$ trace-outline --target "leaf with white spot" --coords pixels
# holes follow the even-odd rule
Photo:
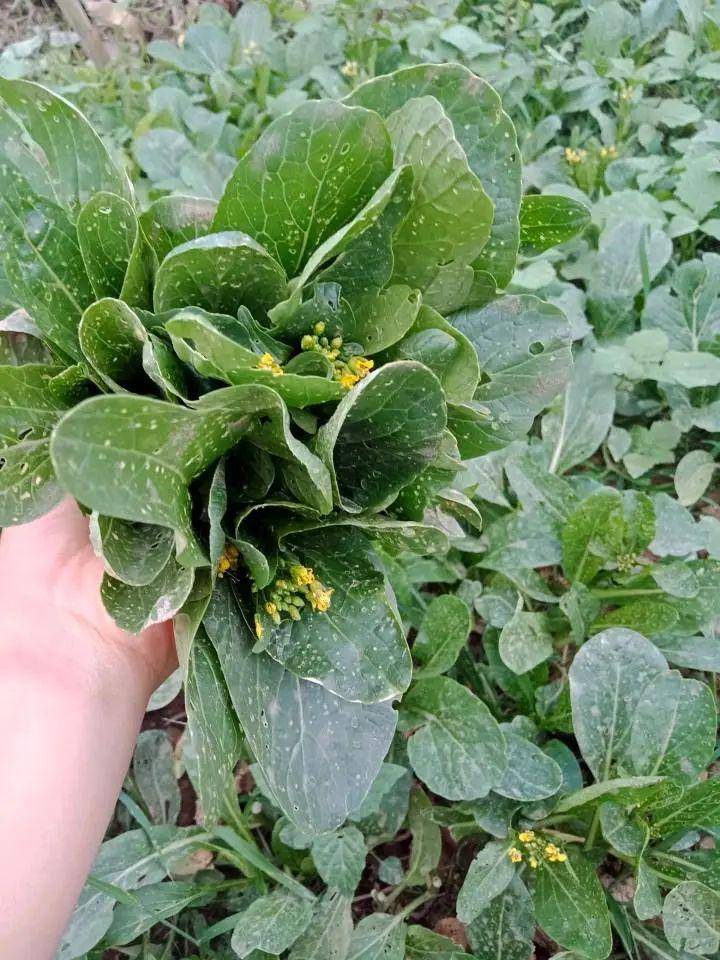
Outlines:
[[[282,264],[289,277],[297,274],[320,244],[356,215],[391,173],[392,155],[387,131],[378,115],[368,110],[348,107],[333,101],[309,101],[272,123],[239,162],[220,202],[214,224],[214,230],[246,231]]]
[[[407,728],[416,728],[408,741],[408,757],[417,776],[435,793],[452,800],[484,798],[504,773],[507,761],[505,739],[498,725],[483,702],[473,695],[470,690],[448,677],[435,677],[415,683],[402,702],[403,721]]]
[[[407,930],[402,913],[393,915],[381,913],[375,913],[360,920],[353,933],[347,960],[405,960],[405,945]]]
[[[283,269],[254,238],[241,232],[226,231],[208,234],[186,242],[172,249],[162,262],[156,276],[153,298],[155,313],[195,306],[216,313],[234,316],[240,306],[246,306],[259,320],[268,309],[283,297],[287,281]]]
[[[142,586],[132,586],[105,574],[100,591],[103,604],[118,626],[132,634],[138,634],[149,626],[171,619],[182,607],[192,590],[195,575],[191,568],[183,567],[172,556],[154,580]]]
[[[317,685],[296,677],[265,654],[252,654],[255,639],[229,583],[218,581],[203,624],[218,654],[231,699],[248,742],[278,806],[297,827],[313,836],[338,827],[361,803],[379,771],[395,730],[396,714],[389,702],[367,705],[341,700]]]
[[[483,847],[471,864],[458,895],[457,906],[458,918],[464,923],[469,923],[488,907],[492,900],[501,894],[511,882],[516,872],[516,867],[509,857],[508,852],[511,845],[507,842],[491,841]]]
[[[383,366],[356,385],[340,403],[332,417],[319,431],[316,446],[318,453],[331,470],[336,503],[349,513],[380,509],[392,502],[402,487],[411,482],[430,464],[437,454],[446,424],[445,401],[439,381],[427,368],[414,361],[398,361]]]
[[[367,854],[364,837],[356,827],[350,825],[332,833],[324,834],[315,839],[312,845],[312,858],[321,877],[330,888],[335,888],[342,896],[353,897],[364,868]]]
[[[555,761],[529,740],[505,729],[504,734],[507,752],[507,766],[501,779],[493,785],[493,790],[504,797],[529,802],[553,796],[562,786],[562,771]]]
[[[662,911],[664,931],[670,945],[677,950],[706,956],[715,954],[720,947],[720,894],[702,883],[695,881],[685,881],[678,884],[666,897]]]
[[[316,907],[313,918],[305,931],[295,943],[289,956],[289,960],[346,960],[349,949],[353,928],[351,901],[336,893],[328,893]]]
[[[455,137],[453,126],[439,101],[430,95],[410,99],[388,117],[386,122],[393,146],[395,164],[408,163],[413,170],[415,186],[412,206],[406,219],[397,231],[393,244],[394,267],[393,281],[421,290],[428,305],[442,311],[457,308],[466,302],[474,277],[471,263],[479,256],[489,237],[493,216],[493,206],[476,175],[470,170],[465,153]]]
[[[311,902],[294,896],[286,891],[276,890],[274,893],[256,899],[241,915],[231,937],[231,948],[239,958],[248,958],[256,949],[278,955],[289,948],[307,928],[312,918],[313,906]]]
[[[597,634],[583,645],[573,661],[569,673],[574,732],[583,757],[597,780],[608,780],[613,766],[627,756],[633,720],[646,685],[667,671],[667,662],[658,649],[640,634],[623,628],[613,628]]]
[[[697,680],[684,678],[675,670],[666,674],[655,678],[646,686],[635,706],[627,758],[633,772],[640,775],[664,775],[692,782],[714,757],[717,721],[715,702],[709,686]]]
[[[430,96],[439,102],[452,123],[455,137],[465,152],[470,169],[479,179],[495,208],[489,240],[473,264],[474,282],[468,303],[481,303],[495,296],[497,288],[506,288],[514,272],[519,238],[519,214],[521,195],[520,157],[514,126],[502,108],[499,96],[490,85],[466,68],[457,64],[418,64],[370,80],[360,85],[348,96],[347,101],[379,112],[381,116],[387,117],[411,99]]]
[[[116,579],[132,586],[145,586],[158,576],[169,560],[173,545],[173,538],[171,529],[150,524],[134,523],[93,513],[90,520],[91,539],[95,552],[102,557],[107,573]]]
[[[175,776],[174,765],[173,747],[166,733],[161,730],[147,730],[140,733],[136,744],[132,766],[133,778],[153,822],[158,823],[175,823],[179,814],[181,802],[180,790]]]
[[[377,569],[367,536],[359,528],[332,526],[283,538],[282,548],[312,568],[323,585],[333,591],[328,611],[304,609],[299,620],[285,619],[278,627],[260,611],[264,627],[264,650],[294,674],[319,683],[329,691],[348,700],[371,703],[399,697],[411,682],[411,660],[402,625],[388,599],[385,578]]]

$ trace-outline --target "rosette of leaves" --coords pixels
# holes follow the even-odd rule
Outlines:
[[[125,176],[113,166],[100,139],[70,103],[26,81],[0,81],[0,217],[5,275],[24,322],[46,353],[43,361],[0,367],[0,523],[29,522],[70,493],[90,514],[94,547],[105,563],[102,600],[119,625],[132,632],[173,616],[185,679],[189,729],[197,755],[196,780],[207,820],[220,818],[234,764],[243,748],[254,756],[267,793],[294,824],[311,835],[336,827],[360,804],[376,776],[395,731],[394,701],[409,687],[412,669],[404,631],[377,552],[441,553],[448,546],[443,530],[424,522],[436,494],[458,471],[458,449],[494,450],[527,431],[542,399],[562,389],[569,364],[568,332],[560,311],[524,297],[490,303],[512,276],[519,236],[520,169],[513,128],[491,87],[462,67],[418,66],[367,82],[344,101],[312,100],[274,121],[240,160],[218,205],[184,197],[162,198],[140,213]]]

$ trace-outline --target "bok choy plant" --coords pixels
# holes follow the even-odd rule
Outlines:
[[[119,625],[132,632],[174,616],[201,802],[207,823],[220,819],[243,741],[256,760],[257,780],[296,829],[309,838],[336,827],[361,807],[395,735],[398,702],[412,681],[411,653],[384,566],[402,553],[441,556],[448,548],[445,520],[469,505],[446,491],[463,458],[481,456],[526,436],[537,414],[565,387],[571,368],[571,328],[562,311],[529,295],[505,296],[520,245],[539,252],[582,231],[588,214],[575,200],[543,196],[521,201],[520,160],[514,129],[493,88],[462,66],[418,65],[367,81],[342,101],[310,100],[272,122],[239,160],[219,203],[204,197],[166,196],[140,211],[124,172],[115,168],[99,137],[70,103],[31,82],[0,80],[0,222],[4,270],[18,310],[3,323],[5,366],[0,367],[0,524],[28,523],[70,494],[89,513],[94,548],[104,561],[103,603]],[[474,799],[506,787],[512,744],[479,698],[428,666],[403,707],[411,765],[430,788],[451,799]],[[465,765],[452,744],[453,725],[461,714],[464,734],[481,743],[481,762]]]

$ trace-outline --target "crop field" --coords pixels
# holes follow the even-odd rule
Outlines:
[[[101,600],[119,628],[133,635],[173,617],[179,666],[152,696],[112,822],[57,954],[58,960],[683,960],[720,957],[720,774],[717,721],[720,626],[720,8],[719,0],[259,0],[195,3],[8,1],[12,12],[0,32],[0,528],[30,522],[72,496],[88,517],[92,546],[104,565]]]

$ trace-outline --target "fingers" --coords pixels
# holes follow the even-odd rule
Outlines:
[[[81,552],[91,550],[89,538],[89,525],[73,498],[67,498],[44,516],[25,524],[4,529],[0,541],[0,552],[12,550],[13,562],[30,561],[35,568],[49,557],[55,563],[59,558],[73,556]]]

